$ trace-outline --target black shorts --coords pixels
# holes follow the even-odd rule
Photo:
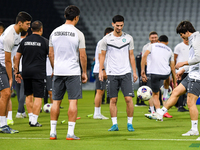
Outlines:
[[[121,87],[122,92],[124,96],[124,97],[129,96],[134,97],[134,93],[133,84],[132,80],[131,73],[128,73],[124,75],[117,75],[119,76],[112,75],[108,75],[108,77],[107,84],[108,82],[107,90],[107,94],[109,98],[118,97],[118,92]]]
[[[53,79],[52,90],[53,100],[62,100],[67,89],[68,95],[68,99],[70,100],[74,100],[81,99],[82,97],[82,88],[81,77],[80,75],[72,76],[56,76],[54,75]]]
[[[171,74],[167,75],[163,75],[153,74],[149,74],[148,77],[150,81],[150,84],[146,84],[149,86],[150,86],[150,87],[154,93],[157,93],[160,89],[160,83],[162,80],[166,80],[169,76]]]
[[[34,97],[43,98],[44,96],[45,87],[46,83],[44,82],[47,80],[43,79],[23,79],[24,81],[24,94],[27,96],[33,94]]]
[[[199,91],[200,85],[200,80],[197,80],[189,78],[189,75],[187,75],[182,81],[181,83],[185,88],[188,93],[191,93],[199,97],[200,93],[200,89]]]
[[[96,91],[97,89],[101,90],[105,90],[106,88],[106,80],[100,81],[99,78],[99,73],[94,73],[95,77],[96,82],[95,80],[96,86]]]
[[[47,76],[46,80],[47,78],[46,82],[47,80],[46,84],[46,87],[47,91],[52,91],[52,84],[53,78],[51,76]]]

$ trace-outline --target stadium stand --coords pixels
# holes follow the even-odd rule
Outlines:
[[[108,0],[95,1],[87,0],[81,1],[83,0],[70,0],[71,3],[78,6],[81,10],[81,16],[85,24],[90,30],[95,38],[96,43],[102,38],[102,32],[106,27],[111,26],[112,17],[115,15],[120,14],[125,17],[125,22],[124,31],[132,35],[134,39],[135,45],[135,55],[141,52],[142,48],[148,41],[148,35],[150,31],[156,31],[159,35],[166,34],[169,38],[169,47],[174,48],[177,43],[181,42],[181,38],[176,33],[176,27],[180,21],[184,20],[188,20],[192,22],[197,30],[200,25],[200,17],[198,13],[200,9],[200,0],[189,0],[191,1],[183,0],[161,0],[163,1],[157,0],[112,0],[106,1]]]
[[[76,26],[85,34],[86,42],[86,49],[89,61],[88,60],[88,64],[90,64],[94,56],[96,43],[102,38],[104,29],[109,26],[111,27],[112,17],[115,15],[120,14],[125,17],[125,25],[123,31],[124,31],[132,35],[134,39],[135,47],[134,53],[136,57],[136,55],[141,52],[142,48],[148,41],[148,36],[149,32],[155,30],[159,35],[166,34],[169,38],[169,46],[173,49],[175,45],[181,42],[181,38],[176,33],[176,27],[180,21],[185,20],[190,20],[197,30],[198,30],[200,26],[200,15],[197,13],[200,12],[200,0],[189,0],[191,1],[183,0],[131,0],[103,0],[99,1],[95,0],[26,0],[28,1],[20,0],[5,0],[0,6],[0,21],[4,22],[6,26],[7,26],[15,22],[14,18],[15,18],[18,12],[23,10],[29,12],[32,16],[34,20],[41,20],[44,25],[44,37],[48,38],[53,29],[58,26],[62,24],[65,20],[63,14],[64,8],[68,5],[72,4],[76,5],[80,8],[81,12],[80,22]],[[90,69],[90,66],[87,67]]]

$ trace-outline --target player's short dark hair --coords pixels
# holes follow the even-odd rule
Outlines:
[[[158,40],[161,42],[168,42],[168,37],[165,35],[161,35]]]
[[[188,31],[192,33],[196,32],[196,31],[193,26],[191,22],[187,21],[183,21],[181,22],[180,22],[176,29],[177,34],[183,33],[184,34]]]
[[[0,27],[1,25],[4,29],[5,27],[4,23],[0,21]]]
[[[43,26],[42,22],[37,20],[38,21],[34,21],[31,26],[32,32],[36,32],[40,31],[41,28],[43,28]]]
[[[66,7],[64,13],[64,17],[65,15],[66,20],[71,20],[72,21],[75,17],[80,15],[80,11],[78,7],[74,5],[69,5],[71,6]]]
[[[149,38],[151,35],[156,35],[154,34],[158,35],[157,32],[153,31],[152,30],[149,34]]]
[[[110,27],[107,27],[104,32],[104,36],[109,33],[113,31],[114,31],[114,29]]]
[[[31,21],[32,19],[31,15],[26,12],[22,11],[23,12],[19,12],[16,18],[16,25],[20,20],[22,23],[26,21]]]
[[[113,17],[112,20],[113,23],[120,22],[124,22],[124,17],[120,15],[117,15]]]

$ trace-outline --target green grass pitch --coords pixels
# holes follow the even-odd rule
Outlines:
[[[57,126],[57,140],[53,141],[49,139],[50,129],[50,114],[42,112],[37,120],[44,126],[36,128],[28,126],[28,118],[20,119],[16,119],[15,116],[17,112],[17,104],[18,106],[17,98],[12,98],[14,124],[12,128],[17,130],[21,133],[11,135],[0,133],[0,150],[50,150],[48,149],[59,150],[63,149],[70,150],[124,150],[128,149],[141,150],[149,150],[153,149],[164,150],[169,150],[174,149],[179,150],[195,149],[200,148],[200,141],[195,141],[199,136],[183,137],[180,134],[187,132],[191,126],[189,112],[177,112],[177,109],[174,107],[168,111],[174,118],[164,118],[164,122],[158,122],[154,120],[149,120],[143,115],[148,112],[148,107],[135,107],[134,110],[133,126],[135,130],[134,132],[127,132],[127,126],[126,105],[122,93],[119,91],[118,106],[118,121],[119,131],[113,132],[108,132],[108,130],[112,125],[111,119],[107,120],[96,120],[86,117],[89,114],[93,114],[94,110],[94,91],[83,91],[83,99],[78,101],[78,117],[82,117],[76,122],[75,135],[81,138],[81,140],[75,141],[66,141],[67,128],[67,114],[68,106],[67,93],[62,102],[63,109],[60,110],[60,114]],[[102,114],[110,118],[109,108],[109,104],[102,104]],[[66,120],[66,123],[61,124],[61,120]],[[133,99],[135,105],[136,98]]]

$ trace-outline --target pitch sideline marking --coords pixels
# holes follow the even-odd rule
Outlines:
[[[145,139],[137,138],[139,139],[131,138],[127,138],[127,140],[132,141],[151,141],[149,140],[154,141],[196,141],[200,140],[200,138],[195,139],[197,140],[193,139]],[[8,139],[9,140],[14,139],[27,140],[31,139],[32,140],[46,140],[50,138],[25,138],[21,137],[17,138],[4,137],[0,137],[0,139]]]
[[[19,137],[17,138],[13,137],[15,138],[7,137],[0,137],[0,139],[8,139],[8,140],[12,139],[16,139],[25,140],[30,140],[28,139],[35,140],[33,139],[38,140],[45,140],[50,138],[27,138]]]
[[[200,140],[199,138],[195,139],[147,139],[143,138],[145,139],[137,138],[139,139],[133,138],[127,138],[127,140],[128,140],[132,141],[130,140],[137,141],[196,141]]]

